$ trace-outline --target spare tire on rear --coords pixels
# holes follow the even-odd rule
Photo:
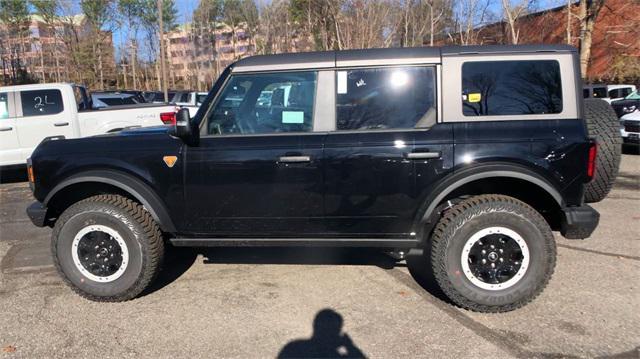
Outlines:
[[[606,102],[600,99],[584,99],[585,117],[589,136],[597,140],[598,148],[596,162],[596,170],[593,179],[585,186],[585,201],[589,203],[598,202],[604,199],[612,188],[618,173],[621,154],[622,139],[619,130],[619,121],[611,106]]]

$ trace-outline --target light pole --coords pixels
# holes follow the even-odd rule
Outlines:
[[[162,77],[161,81],[164,94],[164,101],[168,103],[168,92],[166,80],[167,74],[166,76],[165,59],[165,52],[163,34],[164,36],[163,19],[163,7],[162,0],[157,0],[158,13],[159,29],[160,51],[160,61],[161,67]]]

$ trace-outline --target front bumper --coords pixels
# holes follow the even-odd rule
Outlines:
[[[563,215],[561,225],[561,234],[568,239],[584,239],[590,236],[598,225],[600,216],[596,210],[586,204],[582,206],[572,207],[566,207],[562,209]]]
[[[26,211],[28,216],[34,225],[40,227],[44,227],[46,223],[46,219],[47,207],[43,206],[42,202],[34,202],[28,207]]]

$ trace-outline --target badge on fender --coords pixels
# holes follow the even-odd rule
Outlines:
[[[177,161],[177,156],[165,156],[164,155],[163,160],[168,167],[171,168],[174,166]]]

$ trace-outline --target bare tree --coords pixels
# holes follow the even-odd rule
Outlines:
[[[523,15],[528,11],[531,4],[532,0],[502,0],[502,4],[504,16],[505,19],[509,28],[510,38],[512,44],[518,44],[519,40],[519,35],[520,33],[517,25],[517,21],[519,17]]]
[[[489,8],[491,4],[491,0],[459,0],[454,3],[454,16],[452,29],[455,33],[449,31],[447,35],[453,43],[458,43],[462,45],[467,45],[478,44],[479,33],[477,29],[486,22],[490,14]]]
[[[586,78],[591,55],[592,33],[599,13],[605,3],[605,0],[580,0],[578,18],[580,22],[580,56],[581,72],[583,77]]]

